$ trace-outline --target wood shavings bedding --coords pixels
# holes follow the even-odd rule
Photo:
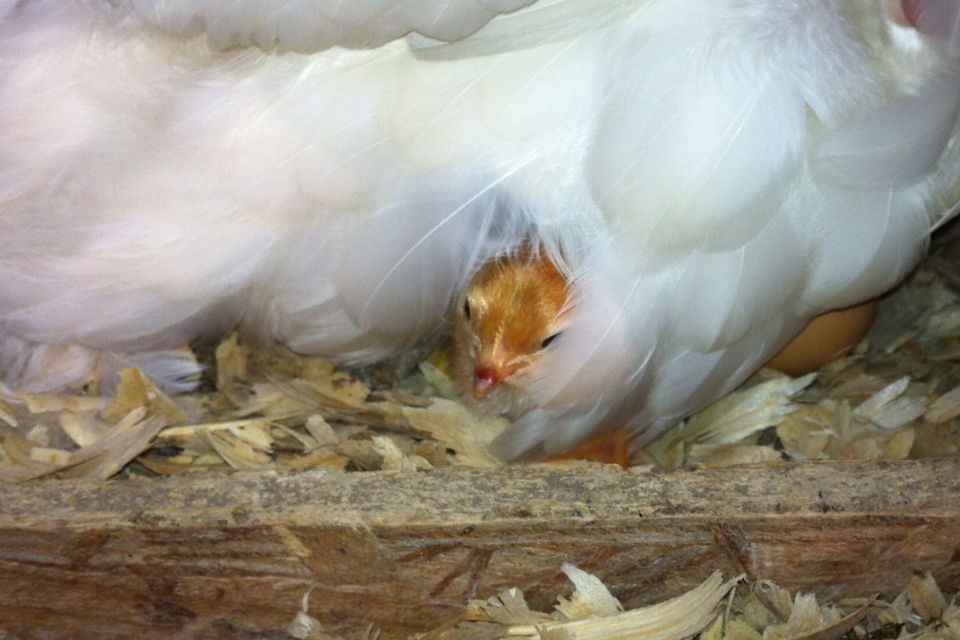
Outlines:
[[[321,358],[302,357],[285,350],[253,351],[231,336],[205,357],[209,373],[197,392],[172,398],[157,389],[134,368],[122,374],[115,398],[19,394],[0,388],[0,479],[10,481],[79,474],[84,469],[102,476],[106,469],[124,470],[125,474],[165,474],[251,470],[322,468],[358,470],[389,468],[421,469],[456,464],[495,468],[500,464],[485,448],[507,422],[476,417],[454,397],[453,386],[443,370],[443,357],[420,350],[360,371],[342,371]],[[762,369],[740,388],[681,423],[632,458],[638,468],[678,469],[699,465],[729,465],[812,459],[896,459],[957,454],[960,444],[960,301],[950,284],[955,278],[941,248],[907,283],[882,302],[879,317],[869,335],[852,354],[800,379]],[[130,432],[128,415],[139,410],[150,420],[148,431]],[[79,465],[95,450],[99,465]]]

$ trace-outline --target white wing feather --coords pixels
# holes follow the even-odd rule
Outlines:
[[[169,32],[184,36],[192,36],[205,33],[214,47],[222,49],[255,45],[267,50],[320,51],[336,46],[352,48],[370,48],[377,47],[413,32],[441,41],[457,40],[472,34],[498,14],[513,11],[528,4],[534,0],[460,0],[456,2],[438,2],[434,0],[354,0],[348,3],[336,0],[130,0],[137,12],[151,23]]]

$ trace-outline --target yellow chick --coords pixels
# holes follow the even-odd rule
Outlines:
[[[561,338],[564,320],[571,303],[567,277],[540,251],[524,245],[517,252],[489,261],[472,277],[461,298],[452,333],[451,360],[453,375],[467,402],[484,413],[515,417],[532,408],[524,390],[524,380],[536,366],[542,353]]]

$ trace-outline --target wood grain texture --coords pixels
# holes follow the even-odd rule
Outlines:
[[[391,638],[429,629],[453,615],[467,598],[489,596],[506,587],[521,587],[534,607],[549,608],[558,592],[569,590],[559,565],[566,560],[600,576],[627,607],[660,600],[695,586],[714,571],[772,579],[785,588],[812,590],[825,597],[898,592],[914,573],[931,571],[946,593],[960,589],[960,463],[951,459],[886,463],[809,463],[701,470],[663,475],[634,475],[612,467],[568,470],[518,466],[494,472],[460,468],[416,474],[319,472],[238,474],[226,477],[125,480],[105,484],[63,481],[0,487],[0,629],[19,638],[213,638],[278,637],[300,608],[301,597],[310,589],[310,613],[332,631],[357,632],[373,621]]]

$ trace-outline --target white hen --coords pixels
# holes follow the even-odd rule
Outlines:
[[[8,383],[32,390],[77,384],[97,363],[134,362],[170,384],[187,370],[170,348],[239,327],[249,335],[353,362],[371,361],[409,345],[440,324],[467,281],[483,262],[521,244],[537,243],[572,277],[574,306],[525,385],[532,407],[494,445],[505,458],[531,458],[563,450],[608,427],[626,425],[649,437],[736,385],[817,313],[865,300],[896,284],[918,260],[932,227],[951,212],[960,195],[957,113],[960,103],[954,2],[904,0],[907,27],[898,2],[871,0],[501,0],[261,0],[3,0],[0,39],[0,357]]]

